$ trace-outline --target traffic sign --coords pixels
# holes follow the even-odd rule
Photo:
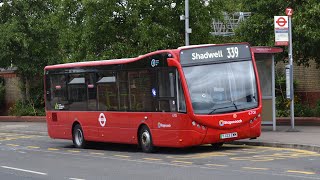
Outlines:
[[[275,16],[274,18],[274,22],[275,28],[288,28],[288,16]]]
[[[292,16],[293,14],[293,9],[289,7],[288,8],[287,7],[285,11],[287,16]]]
[[[288,30],[289,30],[288,21],[288,16],[274,16],[274,21],[275,39],[275,45],[278,46],[288,46],[289,39],[289,35]]]

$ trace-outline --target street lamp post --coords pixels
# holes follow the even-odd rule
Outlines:
[[[185,45],[188,46],[189,44],[189,28],[190,30],[189,25],[189,0],[185,0]]]
[[[189,35],[192,31],[191,27],[190,29],[189,26],[189,0],[185,0],[185,15],[181,15],[180,18],[180,20],[185,20],[185,44],[187,47],[190,43],[189,42]]]

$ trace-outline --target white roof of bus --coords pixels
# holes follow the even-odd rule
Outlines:
[[[126,60],[135,59],[133,58],[120,58],[122,59],[118,59],[104,60],[90,61],[77,62],[69,63],[64,63],[63,65],[68,65],[83,64],[95,62],[104,62],[108,61],[109,62],[122,60]],[[63,64],[56,64],[58,65],[62,65]]]
[[[107,60],[91,61],[75,62],[71,63],[59,64],[46,66],[45,69],[59,68],[74,67],[88,66],[99,65],[110,64],[114,64],[118,63],[119,64],[120,62],[124,63],[137,58],[123,58],[121,59],[115,59]]]
[[[215,45],[217,44],[203,44],[199,45],[196,45],[182,46],[177,49],[185,49],[192,48],[203,47],[208,46]]]

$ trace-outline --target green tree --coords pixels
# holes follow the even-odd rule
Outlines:
[[[43,106],[43,88],[36,92],[31,91],[31,84],[33,87],[43,86],[41,82],[43,81],[42,77],[44,65],[53,64],[61,61],[61,57],[58,44],[59,34],[58,28],[54,22],[53,13],[56,9],[56,3],[52,0],[48,0],[44,1],[40,0],[19,0],[15,1],[4,1],[4,4],[0,8],[0,30],[1,34],[0,39],[0,67],[8,67],[11,63],[18,68],[18,72],[22,78],[24,101],[35,106]]]
[[[59,13],[60,22],[65,23],[61,26],[64,36],[69,36],[62,39],[61,47],[67,53],[64,57],[68,58],[67,61],[82,60],[84,59],[89,60],[131,57],[160,49],[175,48],[184,45],[184,21],[180,21],[179,16],[184,14],[184,0],[136,0],[124,1],[114,0],[92,1],[83,1],[79,2],[68,0],[63,2]],[[190,39],[191,44],[210,43],[214,39],[210,34],[211,29],[212,17],[218,17],[221,13],[219,9],[223,3],[219,0],[206,6],[202,0],[190,1],[190,25],[193,30]],[[74,19],[71,21],[66,19]]]
[[[43,68],[47,65],[66,62],[131,57],[161,49],[176,48],[184,45],[184,21],[180,21],[179,16],[184,14],[184,0],[103,0],[99,1],[89,0],[66,0],[62,1],[56,0],[20,0],[12,1],[6,0],[0,8],[0,67],[6,67],[12,64],[18,67],[18,71],[23,79],[23,90],[26,102],[30,103],[34,111],[39,105],[43,105],[42,78]],[[215,42],[215,38],[210,35],[212,17],[221,17],[221,7],[223,7],[223,0],[211,1],[208,6],[201,0],[190,1],[190,26],[193,30],[190,39],[190,44],[211,43]]]
[[[274,45],[274,16],[285,15],[285,9],[288,7],[292,7],[294,11],[292,18],[293,30],[293,51],[294,61],[298,64],[308,65],[308,61],[311,59],[315,59],[318,65],[320,64],[320,44],[320,23],[317,18],[320,17],[320,2],[317,0],[303,0],[299,1],[277,0],[263,0],[255,1],[243,0],[242,4],[246,4],[244,11],[252,12],[252,16],[248,20],[241,24],[240,28],[237,29],[236,38],[237,41],[246,41],[256,46],[260,45],[265,46],[267,45],[272,46]],[[287,53],[285,52],[279,58],[283,60],[287,57]]]

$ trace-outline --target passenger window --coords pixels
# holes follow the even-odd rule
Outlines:
[[[88,94],[88,109],[89,111],[93,111],[97,110],[97,95],[96,78],[96,74],[94,73],[88,73],[90,74],[86,74],[86,82]]]
[[[87,110],[87,88],[84,74],[71,74],[69,75],[68,88],[69,106],[69,110],[76,110],[80,111]]]
[[[175,88],[175,82],[176,84],[175,76],[175,72],[173,68],[159,68],[157,75],[158,79],[159,96],[158,97],[158,111],[167,112],[177,112],[176,107]]]
[[[141,111],[150,112],[155,111],[154,106],[154,99],[152,95],[153,82],[155,78],[154,79],[154,75],[153,71],[147,70],[135,70],[137,71],[132,71],[128,72],[129,89],[130,99],[130,110],[133,111]]]
[[[66,109],[66,104],[68,104],[67,97],[66,84],[66,80],[65,75],[49,75],[47,79],[47,88],[46,92],[47,108],[50,110],[62,110]]]
[[[185,98],[181,82],[180,76],[179,76],[177,84],[178,84],[178,112],[186,112],[186,107]]]
[[[118,98],[118,92],[117,83],[116,72],[109,71],[105,71],[107,72],[98,73],[97,90],[98,110],[115,111],[119,110],[118,103],[119,105]]]
[[[119,88],[120,106],[120,111],[128,111],[129,109],[129,98],[128,81],[128,73],[125,71],[123,71],[118,73],[119,84]]]

